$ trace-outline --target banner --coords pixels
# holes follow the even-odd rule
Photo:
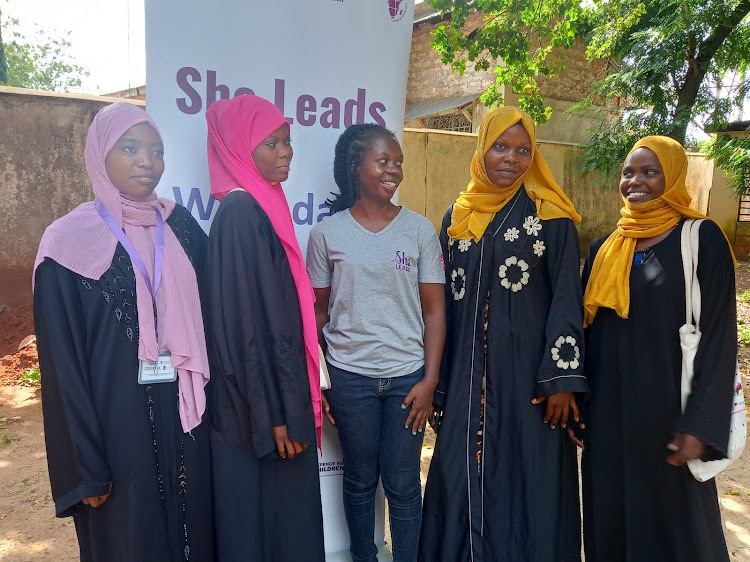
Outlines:
[[[356,123],[377,123],[393,130],[401,139],[413,17],[413,0],[259,0],[211,3],[194,0],[150,0],[145,3],[146,33],[147,107],[164,137],[166,169],[158,188],[159,195],[169,197],[186,206],[207,232],[219,203],[211,198],[206,153],[205,109],[214,101],[252,92],[273,102],[289,120],[294,151],[290,176],[284,186],[301,248],[304,252],[311,227],[331,214],[325,199],[338,190],[331,175],[335,142],[346,127]],[[325,421],[324,455],[320,460],[321,491],[324,516],[326,551],[331,553],[348,550],[348,535],[341,505],[342,461],[335,430]],[[382,493],[379,497],[376,537],[383,538]]]

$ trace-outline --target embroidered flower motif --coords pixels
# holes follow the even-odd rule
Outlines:
[[[133,341],[133,337],[134,337],[132,328],[131,327],[127,327],[126,330],[126,335],[131,342]]]
[[[85,279],[81,279],[82,285],[88,290],[92,290],[92,287],[90,283]]]
[[[579,367],[580,351],[575,338],[571,336],[559,336],[551,350],[552,359],[556,362],[557,367],[563,369],[576,369]],[[560,353],[566,343],[566,354]]]
[[[516,256],[511,256],[506,259],[504,264],[499,267],[498,273],[501,280],[501,285],[505,288],[510,290],[516,292],[522,289],[523,285],[527,285],[530,275],[528,271],[529,267],[527,263],[523,260],[519,260]]]
[[[110,303],[110,295],[106,291],[102,291],[103,296],[106,302],[109,303]]]
[[[544,252],[546,248],[543,240],[538,240],[533,244],[533,248],[534,254],[535,254],[539,257],[542,257]]]
[[[504,234],[504,239],[507,241],[511,242],[519,238],[520,231],[517,228],[514,227],[507,229],[505,233]]]
[[[115,311],[116,317],[118,321],[121,321],[123,313],[121,309],[120,308],[116,308]]]
[[[459,268],[453,271],[451,275],[451,289],[453,294],[454,300],[459,301],[464,297],[465,291],[466,279],[465,272],[463,268]]]
[[[463,240],[459,240],[458,247],[461,252],[465,252],[470,248],[471,244],[471,240],[469,239],[461,239]]]
[[[537,236],[542,229],[542,225],[540,219],[535,216],[529,216],[524,219],[523,227],[526,231],[527,235],[532,235]]]

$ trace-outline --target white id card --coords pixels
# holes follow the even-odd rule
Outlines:
[[[163,351],[159,353],[158,361],[148,361],[140,360],[139,365],[138,380],[139,384],[151,384],[173,382],[177,379],[177,374],[176,370],[172,364],[171,355],[170,351]]]

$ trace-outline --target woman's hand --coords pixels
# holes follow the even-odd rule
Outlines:
[[[586,449],[585,448],[584,442],[582,437],[576,434],[575,427],[567,427],[567,433],[569,440],[582,450]],[[585,429],[585,423],[581,422],[577,425],[581,429]]]
[[[293,459],[298,454],[302,453],[308,446],[308,444],[293,441],[289,438],[286,424],[279,426],[274,426],[273,431],[279,454],[282,459],[286,458]]]
[[[705,443],[696,437],[692,435],[681,433],[677,433],[672,440],[666,447],[670,450],[674,452],[667,457],[667,462],[674,466],[681,466],[686,464],[688,460],[698,459],[704,456],[706,449]]]
[[[423,432],[427,422],[432,416],[434,412],[433,402],[434,394],[437,382],[433,383],[423,380],[412,387],[402,404],[402,408],[407,409],[411,403],[411,410],[405,424],[405,428],[412,426],[412,434],[416,435],[418,431]]]
[[[111,493],[112,487],[110,484],[110,491],[103,495],[83,498],[82,501],[85,505],[89,505],[93,508],[96,508],[104,504],[107,500]]]
[[[559,421],[562,421],[562,427],[566,429],[570,412],[572,410],[574,420],[578,422],[580,418],[578,409],[573,392],[559,392],[547,397],[537,397],[532,400],[532,404],[539,404],[547,399],[547,407],[543,422],[546,423],[550,422],[550,429],[555,429]]]
[[[335,420],[330,410],[330,406],[325,395],[325,391],[321,391],[321,400],[323,412],[332,425],[335,426],[336,424]]]

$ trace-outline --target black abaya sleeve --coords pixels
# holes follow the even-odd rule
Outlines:
[[[57,517],[73,516],[79,509],[85,509],[82,498],[108,494],[111,484],[111,472],[104,455],[104,446],[100,425],[93,403],[90,382],[91,374],[87,358],[94,350],[89,349],[85,333],[84,316],[74,276],[71,272],[50,259],[46,259],[37,267],[34,297],[34,314],[40,369],[43,374],[42,396],[48,467]]]
[[[693,435],[705,442],[710,449],[704,458],[708,460],[726,457],[737,352],[735,282],[734,266],[727,242],[718,226],[710,221],[705,221],[700,228],[699,256],[697,273],[701,291],[701,313],[700,330],[702,335],[694,363],[693,387],[684,412],[676,425],[676,431]]]
[[[547,266],[552,296],[545,329],[546,342],[544,355],[537,374],[537,391],[539,396],[548,396],[560,392],[589,392],[589,386],[583,370],[584,349],[582,293],[579,273],[580,267],[580,252],[578,234],[571,219],[554,219],[545,221],[547,252]]]
[[[449,349],[452,346],[444,345],[438,381],[434,395],[433,403],[437,406],[444,407],[446,394],[449,382],[448,358]],[[450,206],[444,215],[439,235],[439,240],[446,265],[446,271],[448,270],[447,263],[449,259],[449,237],[447,233],[447,229],[450,225],[452,212],[452,206]],[[452,298],[451,288],[449,278],[447,278],[444,286],[446,303],[446,339],[450,338],[450,327],[454,325],[451,316],[452,307],[450,305]]]
[[[276,447],[272,427],[286,424],[291,440],[315,444],[314,426],[309,423],[312,410],[298,297],[285,251],[268,218],[256,201],[246,193],[232,193],[225,198],[211,228],[208,247],[207,311],[208,345],[214,382],[214,427],[227,442],[252,443],[258,457],[274,453]]]

